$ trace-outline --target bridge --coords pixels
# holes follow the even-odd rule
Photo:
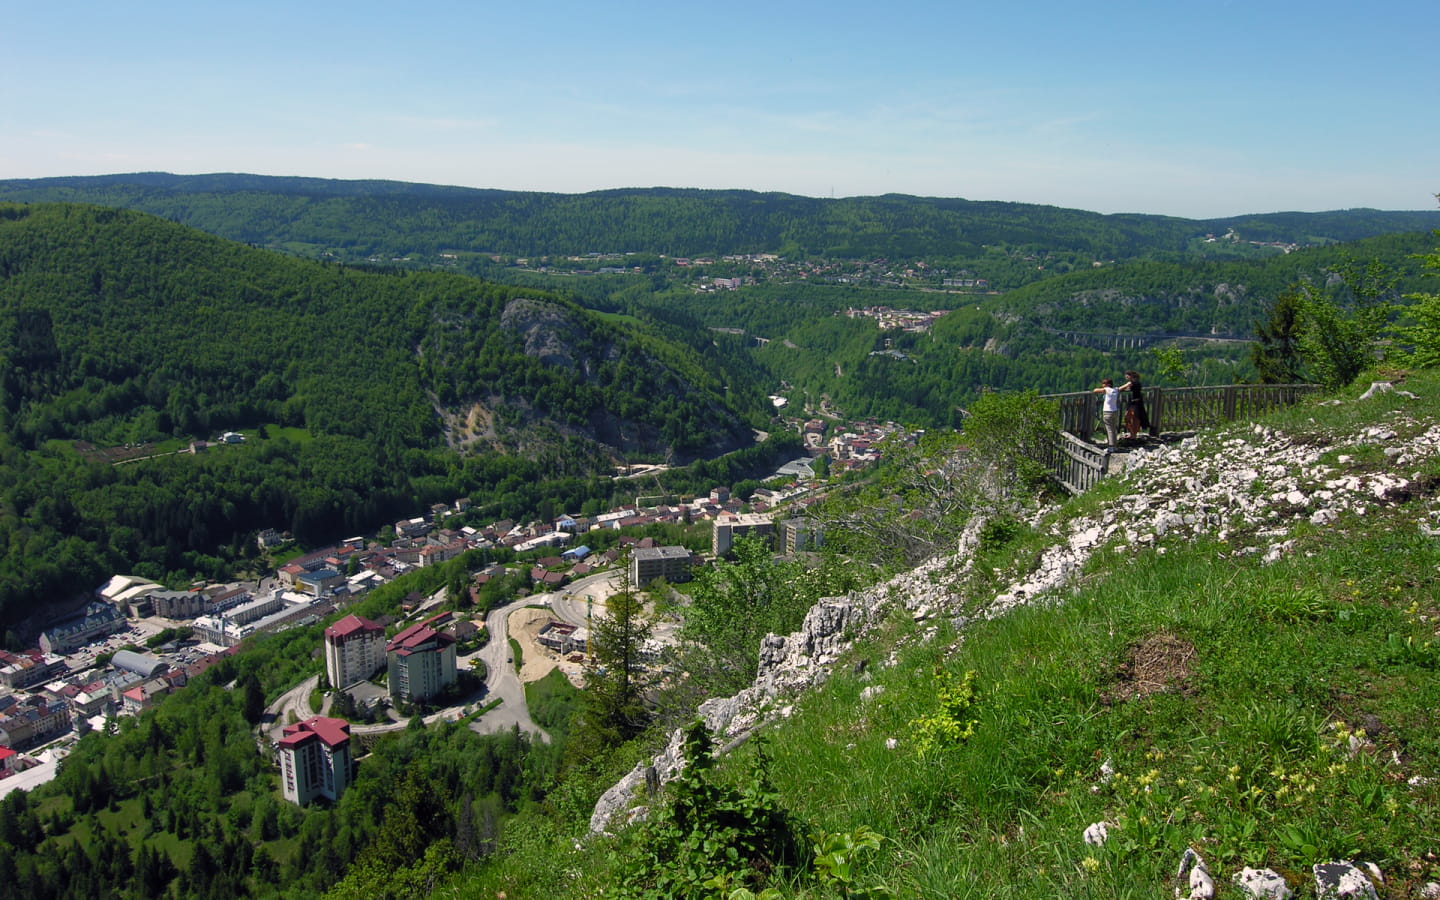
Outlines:
[[[1278,385],[1256,384],[1179,388],[1144,388],[1143,393],[1150,422],[1150,436],[1185,432],[1251,418],[1296,404],[1301,398],[1322,392],[1321,386],[1304,384]],[[1043,395],[1042,399],[1056,401],[1059,407],[1060,429],[1045,462],[1059,483],[1072,494],[1084,493],[1110,472],[1112,456],[1089,439],[1101,425],[1100,407],[1102,395],[1086,392]]]

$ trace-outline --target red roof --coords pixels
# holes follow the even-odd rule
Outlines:
[[[330,638],[348,637],[361,632],[374,632],[383,633],[383,627],[358,615],[350,614],[327,627],[324,633],[325,637]]]
[[[399,652],[404,654],[419,648],[431,640],[436,640],[440,646],[454,642],[454,638],[437,630],[432,626],[439,620],[448,620],[450,613],[444,612],[409,627],[396,634],[387,645],[387,652]]]
[[[284,726],[284,736],[277,744],[282,747],[293,748],[317,738],[333,749],[348,742],[350,735],[350,724],[342,719],[316,716],[294,725]]]

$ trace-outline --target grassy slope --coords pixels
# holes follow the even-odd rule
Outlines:
[[[1216,539],[1173,539],[1133,552],[1111,538],[1059,603],[1023,607],[1000,619],[971,622],[963,635],[901,615],[856,655],[872,662],[863,676],[844,666],[824,688],[797,703],[793,715],[768,731],[771,776],[786,806],[818,831],[839,832],[867,826],[886,837],[881,849],[859,860],[856,885],[888,884],[898,897],[1165,897],[1184,848],[1195,847],[1211,865],[1223,896],[1238,896],[1228,879],[1244,865],[1273,867],[1300,887],[1314,863],[1342,857],[1376,861],[1388,876],[1390,897],[1408,897],[1440,873],[1432,853],[1440,822],[1440,752],[1440,647],[1435,647],[1440,543],[1423,530],[1437,521],[1435,497],[1420,496],[1316,527],[1299,515],[1268,541],[1296,540],[1294,552],[1269,565]],[[504,869],[456,886],[456,896],[614,896],[625,873],[604,856],[603,841],[569,854],[530,834]],[[1408,419],[1426,427],[1440,420],[1440,376],[1426,374],[1405,383],[1420,399],[1306,408],[1275,418],[1273,426],[1309,441],[1339,443],[1366,425]],[[980,561],[985,577],[956,588],[956,608],[973,609],[1036,559],[1054,522],[1122,506],[1116,499],[1141,488],[1116,479],[1054,514],[1052,521]],[[936,714],[938,685],[977,672],[974,737],[919,755],[915,720]],[[784,896],[841,896],[805,877],[782,884]],[[1381,447],[1348,450],[1357,473],[1386,465]],[[1101,820],[1113,823],[1110,842],[1098,850],[1081,841],[1085,827]],[[721,765],[741,772],[748,747]],[[1431,456],[1418,471],[1440,476],[1440,461]],[[860,691],[875,685],[884,692],[866,701]]]

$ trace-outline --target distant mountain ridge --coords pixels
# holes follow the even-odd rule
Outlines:
[[[753,191],[662,188],[620,189],[574,194],[510,191],[375,180],[354,181],[240,174],[183,175],[142,173],[0,181],[0,199],[91,203],[140,209],[228,238],[314,256],[332,254],[342,258],[450,253],[532,255],[640,252],[673,255],[776,253],[797,257],[936,259],[962,265],[996,245],[1040,248],[1093,255],[1096,259],[1197,258],[1196,238],[1238,230],[1250,241],[1313,244],[1345,242],[1379,234],[1440,229],[1440,211],[1384,211],[1363,209],[1313,213],[1285,212],[1200,220],[1141,214],[1104,214],[1033,204],[895,195],[826,199]]]

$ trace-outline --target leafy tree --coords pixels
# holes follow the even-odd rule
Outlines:
[[[1058,410],[1054,401],[1043,400],[1033,391],[1018,393],[985,393],[969,408],[964,423],[963,439],[968,450],[967,465],[979,467],[993,474],[994,502],[1018,490],[1033,493],[1044,489],[1049,481],[1048,461],[1056,436]]]
[[[818,599],[820,579],[807,579],[805,564],[797,560],[776,560],[766,538],[746,535],[734,541],[733,562],[722,561],[699,570],[689,590],[690,604],[685,610],[681,636],[688,646],[678,667],[687,673],[687,687],[701,696],[724,696],[751,684],[757,672],[760,640],[768,633],[787,634],[799,627],[811,605]]]
[[[1184,360],[1184,355],[1178,348],[1170,347],[1158,347],[1151,349],[1150,353],[1155,363],[1156,374],[1160,379],[1171,380],[1179,380],[1183,378],[1188,368]]]
[[[1440,293],[1413,293],[1405,296],[1412,303],[1405,310],[1412,323],[1397,330],[1399,338],[1411,345],[1411,355],[1417,366],[1432,367],[1440,365]],[[1440,249],[1421,257],[1424,266],[1432,277],[1440,274]]]
[[[1346,305],[1309,283],[1299,285],[1298,301],[1300,314],[1299,347],[1306,371],[1312,380],[1331,388],[1342,387],[1349,384],[1376,359],[1378,342],[1393,310],[1391,298],[1396,280],[1379,261],[1372,261],[1362,266],[1347,261],[1336,273],[1351,295],[1351,301]]]
[[[669,788],[669,801],[641,827],[623,861],[632,868],[622,873],[627,886],[639,887],[647,897],[711,897],[720,884],[726,888],[719,896],[740,896],[743,888],[761,889],[772,879],[794,872],[806,857],[802,823],[782,805],[769,780],[763,744],[758,748],[755,761],[741,788],[722,784],[715,771],[713,741],[702,722],[692,723],[684,732],[684,768]]]

